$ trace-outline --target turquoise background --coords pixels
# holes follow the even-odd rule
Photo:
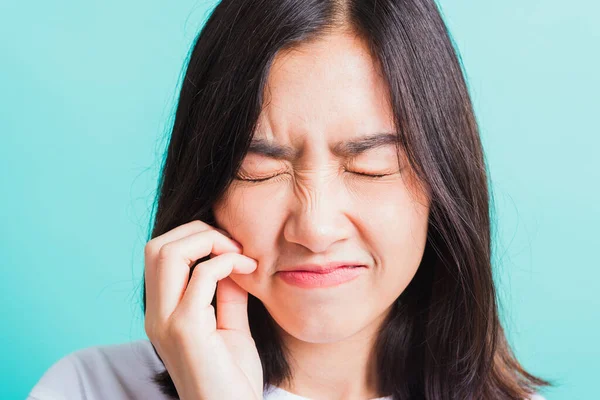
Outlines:
[[[47,368],[65,354],[84,347],[145,338],[141,308],[143,253],[160,160],[173,114],[180,74],[190,45],[215,2],[189,1],[5,1],[0,1],[0,99],[1,269],[0,290],[2,298],[0,339],[2,399],[23,399]],[[559,387],[541,392],[550,400],[600,398],[597,387],[600,351],[598,343],[600,262],[598,256],[600,175],[598,122],[600,83],[600,3],[592,0],[557,1],[447,1],[439,2],[464,62],[488,160],[498,213],[497,276],[506,330],[520,360],[530,372],[558,381]]]

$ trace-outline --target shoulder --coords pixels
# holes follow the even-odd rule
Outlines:
[[[61,358],[48,368],[30,392],[28,400],[50,400],[84,398],[108,398],[116,400],[136,398],[148,398],[159,399],[164,398],[157,386],[152,383],[151,379],[154,374],[164,370],[164,366],[153,350],[151,343],[145,339],[118,344],[95,346],[77,350]]]
[[[528,400],[546,400],[545,397],[544,397],[538,393],[536,393],[532,395]]]
[[[263,394],[263,400],[310,400],[305,397],[300,396],[284,390],[274,385],[268,384],[266,388],[264,389]]]

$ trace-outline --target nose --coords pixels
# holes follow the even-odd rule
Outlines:
[[[291,210],[285,224],[283,232],[286,241],[301,245],[315,253],[326,252],[330,246],[349,237],[351,226],[347,216],[343,194],[334,182],[320,179],[320,183],[311,183],[309,188],[305,185],[295,191],[291,201]]]

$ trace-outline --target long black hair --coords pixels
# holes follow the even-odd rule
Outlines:
[[[387,83],[400,143],[417,177],[431,189],[431,203],[426,248],[415,277],[396,301],[379,334],[376,346],[379,391],[398,399],[523,399],[550,383],[527,372],[518,362],[507,341],[498,316],[498,301],[492,273],[492,203],[479,132],[461,65],[449,34],[434,0],[222,0],[214,9],[196,39],[185,71],[167,152],[161,169],[150,239],[197,218],[217,227],[212,209],[233,179],[245,155],[263,105],[263,91],[272,61],[277,53],[335,31],[351,32],[364,38]],[[248,308],[251,331],[261,358],[265,387],[291,381],[291,373],[273,321],[260,300],[250,294]],[[167,370],[153,377],[165,395],[179,398]],[[146,290],[144,281],[143,307],[146,311]]]

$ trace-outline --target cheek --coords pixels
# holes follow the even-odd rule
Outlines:
[[[429,204],[421,199],[414,199],[406,189],[391,187],[381,191],[369,204],[377,204],[377,207],[364,207],[361,213],[363,226],[368,233],[369,237],[366,241],[378,267],[373,277],[376,288],[387,293],[391,297],[397,297],[410,282],[417,270],[422,258],[426,243],[429,215]]]
[[[265,186],[245,189],[240,187],[230,189],[226,195],[227,201],[216,205],[213,211],[218,226],[230,233],[235,240],[243,245],[243,254],[258,261],[258,268],[250,275],[237,274],[231,275],[232,280],[241,287],[261,300],[269,290],[271,271],[270,266],[274,265],[277,259],[277,242],[280,232],[283,210],[281,191],[272,190],[275,186],[269,187]],[[269,199],[267,208],[265,206],[265,199]]]
[[[242,244],[245,254],[250,257],[256,258],[274,245],[282,216],[281,193],[282,191],[273,190],[275,186],[267,186],[247,189],[233,185],[226,194],[227,201],[215,206],[214,213],[218,226],[230,233],[235,240]],[[265,199],[268,199],[268,207],[266,206]]]

